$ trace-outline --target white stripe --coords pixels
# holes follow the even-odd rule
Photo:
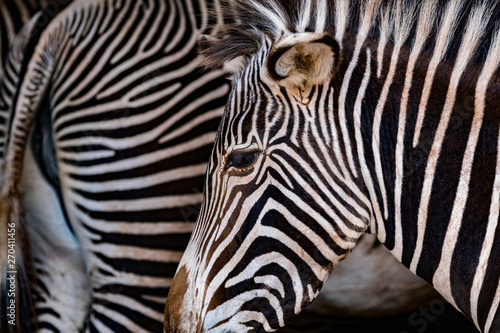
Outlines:
[[[336,41],[342,46],[342,42],[345,30],[347,27],[349,16],[349,11],[351,3],[351,0],[346,0],[342,1],[335,1],[335,30],[336,28],[335,37]]]
[[[96,201],[85,198],[75,193],[68,193],[68,198],[71,198],[71,201],[93,211],[106,212],[135,212],[158,209],[173,208],[183,206],[199,204],[202,200],[203,194],[199,193],[156,197],[139,199],[121,200],[105,200]]]
[[[129,330],[133,332],[142,333],[146,333],[150,331],[143,329],[145,328],[140,327],[128,317],[120,313],[110,309],[100,304],[95,304],[93,307],[97,313],[103,314],[105,316],[119,323],[124,326]],[[114,332],[107,328],[101,331],[102,327],[99,327],[99,332]],[[94,323],[95,318],[93,316],[91,322]]]
[[[328,12],[327,1],[325,0],[320,0],[316,1],[316,3],[317,8],[316,9],[316,21],[315,32],[318,33],[323,33],[325,28],[327,14]]]
[[[302,3],[301,14],[299,18],[299,24],[298,22],[297,32],[305,32],[310,20],[311,14],[312,1],[308,0],[303,0]]]
[[[122,222],[110,221],[92,218],[82,212],[77,216],[83,223],[91,228],[103,233],[118,233],[132,235],[148,235],[171,234],[187,234],[192,232],[194,227],[194,222],[173,221],[143,222]]]
[[[184,251],[163,250],[126,245],[119,245],[108,243],[98,243],[92,245],[88,248],[86,248],[87,251],[91,251],[95,254],[101,254],[107,258],[116,259],[128,259],[141,261],[146,260],[161,263],[179,263]],[[154,275],[154,272],[150,273]]]
[[[77,152],[61,151],[57,154],[59,159],[63,159],[75,161],[85,161],[101,159],[106,158],[110,158],[115,156],[115,151],[111,150],[96,150],[94,151],[90,151],[84,152],[86,151]]]
[[[446,9],[446,12],[439,28],[439,33],[437,38],[436,45],[433,51],[433,56],[429,64],[421,97],[413,141],[413,147],[416,147],[418,143],[428,102],[433,84],[438,64],[440,63],[444,56],[453,37],[457,25],[456,22],[462,6],[463,0],[458,0],[454,1],[450,1]]]
[[[384,57],[384,51],[392,31],[392,19],[391,14],[387,7],[381,12],[380,22],[379,26],[380,36],[378,41],[377,54],[377,78],[380,78],[382,74],[383,63]]]
[[[480,264],[480,269],[476,270],[476,274],[480,274],[477,279],[482,282],[483,275],[482,266],[488,260],[489,260],[494,239],[500,212],[500,151],[500,131],[499,133],[497,151],[497,159],[496,174],[492,197],[492,202],[491,204],[486,237],[481,251]],[[500,281],[499,281],[493,302],[485,325],[484,332],[489,332],[492,323],[500,303]],[[477,306],[477,301],[479,297],[479,291],[475,292],[474,288],[472,293],[473,299],[477,299],[474,304]],[[492,260],[491,265],[497,265]],[[474,315],[477,311],[471,313]],[[476,275],[475,277],[474,282],[476,281]]]

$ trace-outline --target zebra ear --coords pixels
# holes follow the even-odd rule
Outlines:
[[[247,62],[245,57],[243,56],[239,56],[235,58],[224,63],[223,68],[227,73],[233,74],[241,71],[245,67],[246,63]]]
[[[334,38],[327,34],[302,33],[289,36],[280,41],[271,52],[268,58],[267,69],[270,79],[275,82],[280,86],[302,90],[317,84],[323,84],[330,80],[338,67],[340,57],[338,44]]]

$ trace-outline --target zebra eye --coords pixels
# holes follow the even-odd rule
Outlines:
[[[241,151],[239,152],[235,152],[229,155],[225,167],[226,170],[230,168],[231,167],[240,168],[240,169],[248,167],[253,164],[257,157],[258,157],[259,153],[258,151]]]

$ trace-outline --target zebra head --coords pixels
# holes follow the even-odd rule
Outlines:
[[[182,321],[181,327],[197,324],[196,331],[208,330],[212,328],[240,332],[249,327],[261,325],[267,331],[280,327],[314,299],[333,266],[347,254],[367,227],[370,214],[361,190],[340,171],[339,164],[343,163],[333,152],[332,145],[337,139],[332,137],[333,128],[323,122],[334,112],[332,95],[334,88],[330,84],[339,62],[339,46],[329,34],[300,33],[288,35],[277,42],[264,41],[262,48],[234,78],[234,84],[207,172],[204,203],[190,244],[177,275],[170,298],[180,313],[170,318]],[[180,295],[177,290],[180,284],[188,288]],[[327,136],[330,144],[324,142]]]
[[[372,214],[365,186],[353,178],[352,171],[345,169],[344,157],[339,147],[340,127],[336,112],[335,91],[341,81],[337,76],[342,59],[338,42],[331,34],[322,32],[284,32],[275,35],[250,36],[247,32],[228,32],[227,38],[241,38],[242,48],[229,58],[217,59],[220,44],[205,40],[206,53],[213,53],[206,61],[223,62],[234,72],[233,85],[207,170],[203,205],[192,238],[181,262],[167,301],[165,327],[167,332],[242,332],[253,328],[257,331],[273,331],[282,326],[314,300],[333,267],[350,251],[367,228]],[[254,51],[249,55],[240,55],[245,46]]]

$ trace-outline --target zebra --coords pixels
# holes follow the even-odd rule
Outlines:
[[[416,1],[237,0],[222,6],[225,17],[244,17],[219,29],[217,35],[200,40],[204,62],[209,68],[224,63],[233,72],[232,88],[208,167],[202,207],[193,234],[176,273],[165,307],[164,332],[272,332],[286,324],[315,298],[334,266],[344,258],[365,231],[374,234],[400,262],[427,281],[482,332],[500,332],[499,198],[500,194],[500,84],[500,9],[497,1]]]
[[[28,287],[20,276],[25,270],[20,251],[24,243],[21,238],[22,192],[26,209],[26,231],[31,242],[34,267],[40,286],[32,289],[34,307],[29,305],[30,291],[18,297],[17,326],[4,324],[2,331],[96,332],[161,332],[165,299],[179,260],[190,236],[201,200],[204,172],[229,89],[224,70],[202,71],[197,61],[196,40],[201,31],[208,33],[208,3],[195,0],[142,1],[124,0],[76,0],[47,17],[45,11],[34,15],[13,44],[12,54],[25,56],[10,58],[18,63],[12,83],[1,83],[14,89],[2,90],[0,109],[9,116],[2,173],[3,182],[0,202],[2,206],[2,228],[16,219],[18,287]],[[7,243],[1,239],[2,255],[6,252]],[[2,257],[2,271],[7,262]]]
[[[79,1],[53,0],[51,7],[45,3],[41,12],[30,11],[32,18],[17,36],[8,59],[11,70],[1,81],[4,88],[0,94],[0,113],[17,124],[6,129],[10,143],[6,152],[8,169],[3,188],[4,197],[9,188],[22,193],[26,214],[26,227],[34,256],[37,283],[29,292],[35,293],[35,314],[18,312],[18,319],[21,324],[37,325],[39,330],[52,332],[97,331],[161,331],[163,318],[162,310],[175,269],[190,235],[202,197],[203,175],[229,89],[224,70],[200,71],[195,50],[196,35],[207,30],[208,7],[218,8],[217,2],[189,1]],[[363,253],[367,260],[384,263],[384,254],[369,247]],[[393,307],[414,306],[413,302],[395,302]],[[20,103],[28,100],[32,103],[26,111]],[[42,93],[33,99],[31,86]],[[19,331],[34,331],[33,327],[20,327]],[[412,281],[416,289],[429,288]],[[13,326],[3,326],[2,331],[8,332]],[[15,204],[5,198],[2,203]],[[38,319],[36,324],[25,318]],[[380,287],[391,283],[383,280]],[[27,307],[27,301],[17,303]],[[113,128],[114,121],[122,123]],[[148,35],[140,34],[149,28]]]

